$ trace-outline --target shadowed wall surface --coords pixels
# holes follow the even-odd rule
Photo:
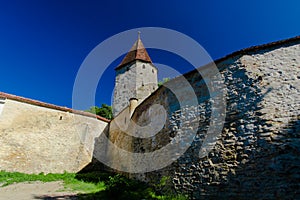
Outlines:
[[[155,104],[163,105],[167,112],[167,118],[166,123],[162,130],[154,136],[146,139],[131,137],[114,128],[110,136],[116,139],[116,144],[122,144],[124,149],[133,149],[135,153],[153,152],[162,148],[169,143],[180,144],[179,148],[189,145],[188,150],[178,159],[169,166],[157,171],[143,174],[130,174],[133,177],[151,182],[159,179],[163,176],[171,176],[170,186],[176,191],[187,193],[193,199],[237,198],[290,199],[300,198],[299,190],[300,186],[300,138],[299,134],[300,98],[299,94],[300,88],[300,37],[247,49],[232,54],[215,62],[224,78],[227,92],[226,101],[226,118],[223,129],[212,151],[205,158],[199,158],[199,151],[202,147],[211,119],[212,100],[204,81],[198,72],[194,71],[184,75],[193,88],[197,96],[199,104],[198,106],[181,108],[175,95],[165,87],[161,87],[137,107],[132,118],[134,122],[140,125],[146,125],[158,115],[150,111],[151,106]],[[191,144],[185,142],[182,137],[192,131],[198,132]],[[178,78],[170,81],[168,85],[176,85],[183,92],[188,89],[181,84]],[[161,157],[151,163],[149,165],[166,161]],[[174,151],[165,157],[175,156]],[[125,137],[127,144],[121,143]],[[203,67],[209,71],[210,66]],[[187,100],[192,97],[185,95]]]

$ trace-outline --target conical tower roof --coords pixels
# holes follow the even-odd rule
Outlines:
[[[148,63],[152,63],[151,59],[146,50],[140,38],[140,33],[139,33],[137,41],[135,42],[127,54],[123,59],[122,61],[115,70],[119,69],[124,66],[134,61],[138,60],[143,61]]]

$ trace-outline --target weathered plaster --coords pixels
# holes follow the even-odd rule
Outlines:
[[[0,116],[0,170],[24,172],[29,173],[38,173],[42,172],[49,173],[60,173],[65,171],[72,172],[78,172],[88,164],[92,159],[94,144],[94,138],[98,136],[105,130],[107,123],[94,118],[48,108],[42,107],[12,100],[6,99],[2,113]]]

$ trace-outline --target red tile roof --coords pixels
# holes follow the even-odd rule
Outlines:
[[[84,116],[96,118],[99,120],[106,122],[110,122],[111,121],[103,117],[90,113],[82,111],[76,110],[70,108],[58,106],[51,104],[46,103],[39,101],[26,98],[10,94],[4,93],[5,92],[0,92],[0,98],[5,98],[29,104],[43,107],[57,110],[77,114]]]
[[[126,65],[136,60],[140,60],[145,62],[152,63],[151,59],[146,50],[140,38],[138,38],[138,39],[133,45],[127,54],[123,59],[121,63],[115,69],[115,70],[119,69],[125,65]]]

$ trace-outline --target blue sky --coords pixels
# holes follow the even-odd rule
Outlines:
[[[72,107],[72,94],[73,86],[77,72],[85,58],[93,48],[106,39],[120,32],[139,27],[162,27],[176,30],[189,36],[203,46],[213,59],[216,59],[243,48],[288,38],[300,35],[300,1],[296,0],[292,1],[288,0],[283,1],[265,0],[239,1],[230,0],[226,1],[201,0],[189,1],[94,1],[48,0],[8,1],[0,0],[0,91],[9,93],[63,106]],[[106,71],[99,84],[96,96],[97,104],[105,103],[110,104],[114,81],[114,67],[121,61],[119,57]],[[177,57],[166,52],[157,51],[149,49],[149,54],[153,61],[162,63],[172,67],[181,72],[189,71],[189,67]]]

